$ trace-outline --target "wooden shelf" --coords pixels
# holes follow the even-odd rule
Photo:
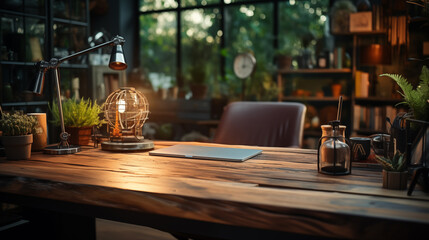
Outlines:
[[[284,101],[290,101],[309,102],[338,102],[338,98],[336,97],[313,97],[315,96],[301,97],[285,96],[281,99]],[[343,101],[347,101],[351,99],[348,97],[344,97],[343,95]]]
[[[346,73],[350,73],[352,72],[350,68],[334,69],[336,68],[328,68],[324,69],[281,69],[277,70],[277,73],[282,74],[327,74]]]
[[[360,105],[394,105],[404,100],[400,99],[396,99],[379,97],[378,97],[356,97],[355,100],[355,104]]]
[[[37,106],[48,105],[48,101],[33,101],[29,102],[16,102],[2,103],[2,106],[33,106]]]
[[[304,137],[315,137],[320,138],[322,134],[322,132],[319,128],[319,130],[313,129],[304,129]]]
[[[72,19],[66,19],[54,17],[53,19],[55,23],[59,23],[70,24],[86,27],[88,26],[88,23],[86,22],[81,21]]]
[[[23,66],[34,66],[35,62],[26,62],[12,61],[8,61],[2,60],[1,62],[0,60],[0,64],[5,65]]]
[[[42,15],[40,15],[29,13],[17,11],[4,9],[0,9],[0,13],[3,14],[15,15],[24,17],[28,17],[40,19],[46,19],[46,16]]]
[[[337,33],[333,33],[333,35],[341,36],[345,36],[362,35],[382,35],[387,34],[386,30],[374,30],[372,31],[353,32]]]
[[[386,132],[382,130],[366,129],[356,129],[354,130],[357,135],[363,135],[367,136],[375,134],[387,134]]]

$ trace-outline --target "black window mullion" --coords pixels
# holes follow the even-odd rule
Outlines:
[[[184,85],[182,71],[182,64],[181,59],[182,54],[181,47],[181,10],[182,12],[180,0],[177,0],[178,4],[177,11],[177,24],[176,43],[176,68],[177,66],[176,73],[176,79],[179,89],[183,88]]]
[[[273,33],[274,37],[273,44],[274,49],[277,49],[279,45],[278,40],[279,26],[278,21],[279,23],[279,1],[277,0],[274,1],[273,14],[273,20],[274,18],[273,27]]]
[[[222,34],[220,38],[220,49],[224,49],[226,45],[225,42],[225,19],[224,14],[225,10],[224,6],[224,2],[225,1],[221,0],[220,3],[219,9],[221,17],[220,28],[220,32],[221,30]],[[220,75],[222,79],[225,79],[226,77],[226,73],[225,69],[226,65],[226,61],[225,57],[221,54],[221,50],[219,53],[220,57]]]

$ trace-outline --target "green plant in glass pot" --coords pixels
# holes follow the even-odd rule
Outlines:
[[[62,106],[64,123],[66,130],[70,135],[69,139],[69,143],[73,145],[88,145],[91,138],[92,130],[94,126],[99,126],[106,122],[100,119],[100,114],[102,110],[101,106],[97,104],[97,102],[90,99],[86,99],[82,98],[79,100],[74,98],[70,98],[62,102]],[[59,109],[57,104],[54,102],[48,106],[53,116],[53,123],[60,127],[60,123],[61,125],[59,114]]]
[[[1,116],[0,122],[0,129],[2,132],[2,141],[5,148],[5,154],[8,159],[29,159],[31,156],[31,147],[33,140],[33,133],[35,135],[38,124],[37,119],[33,116],[29,116],[19,113],[10,114],[6,113]]]

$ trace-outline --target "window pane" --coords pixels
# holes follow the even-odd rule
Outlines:
[[[53,5],[52,6],[54,17],[61,18],[70,18],[69,5],[69,1],[67,0],[56,0],[58,1],[53,1]]]
[[[25,3],[25,12],[37,15],[41,15],[41,16],[45,15],[45,1],[43,0],[36,1],[32,0],[26,0]],[[18,2],[16,1],[7,1],[10,2]]]
[[[176,49],[177,17],[175,13],[166,12],[168,13],[159,13],[144,15],[140,15],[140,57],[142,69],[151,82],[154,89],[155,90],[168,88],[176,84]]]
[[[87,78],[88,74],[88,70],[84,69],[75,69],[63,68],[59,68],[60,74],[60,84],[61,94],[62,100],[68,99],[73,97],[78,99],[82,97],[87,98],[89,94],[87,86],[88,80]]]
[[[54,57],[56,57],[60,58],[65,57],[71,54],[70,31],[70,25],[68,24],[56,23],[53,25],[54,35]],[[64,62],[69,64],[69,61]]]
[[[71,2],[71,17],[73,20],[82,21],[86,21],[87,15],[86,16],[87,11],[86,1],[76,1],[76,0]]]
[[[252,52],[256,58],[257,66],[255,71],[250,78],[246,79],[246,85],[245,98],[253,100],[269,100],[274,99],[277,93],[277,88],[275,83],[272,78],[271,74],[273,69],[272,63],[274,54],[273,43],[273,3],[266,4],[244,5],[227,7],[225,11],[225,20],[226,62],[225,71],[226,69],[226,84],[228,87],[229,95],[238,98],[241,94],[242,80],[235,76],[233,70],[233,64],[234,58],[238,53],[245,52]]]
[[[219,10],[217,9],[199,9],[184,11],[182,15],[182,22],[183,24],[181,29],[182,45],[182,72],[187,86],[197,83],[204,83],[212,88],[208,90],[215,94],[219,94],[217,82],[217,79],[220,78],[220,68],[219,61],[220,57],[219,50],[220,41],[219,30],[219,23],[220,19]]]
[[[26,61],[32,62],[36,62],[44,59],[45,50],[44,49],[45,44],[44,39],[45,41],[45,21],[42,19],[26,18],[25,24],[26,34],[26,41],[28,48],[26,51]]]
[[[0,5],[0,9],[10,10],[15,11],[22,11],[23,4],[23,0],[17,0],[15,1],[2,1]]]
[[[86,27],[82,27],[74,25],[61,23],[54,23],[53,27],[54,33],[54,56],[61,58],[80,51],[86,49],[88,46],[86,39],[88,39],[87,34]],[[85,54],[66,61],[63,63],[78,64],[86,64],[87,62],[88,55]]]
[[[168,9],[177,8],[178,6],[177,1],[175,0],[141,0],[139,1],[140,11],[146,12],[145,11],[157,10]]]
[[[297,56],[302,57],[305,53],[309,53],[311,57],[309,63],[302,63],[302,61],[298,61],[300,68],[310,68],[315,67],[315,52],[316,43],[324,44],[323,41],[323,37],[329,32],[325,25],[327,21],[328,8],[329,0],[313,0],[309,1],[295,1],[281,2],[279,5],[279,48],[279,52],[289,54],[295,57]]]
[[[2,15],[1,18],[1,60],[12,61],[25,61],[25,47],[24,26],[24,22],[22,17],[15,16],[9,15]]]
[[[25,67],[19,66],[12,68],[1,66],[1,76],[3,80],[2,85],[3,89],[2,94],[2,102],[14,102],[23,101],[23,94],[25,89],[26,91],[29,83],[24,80],[25,72]]]
[[[204,6],[208,4],[214,4],[218,3],[223,0],[181,0],[181,5],[182,7],[195,6]]]
[[[83,22],[87,20],[86,11],[87,6],[86,5],[86,1],[72,0],[54,0],[52,6],[54,17],[58,18],[69,19],[80,21],[84,21]]]

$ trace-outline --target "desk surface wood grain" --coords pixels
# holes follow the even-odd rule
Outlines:
[[[396,238],[416,236],[427,233],[429,225],[429,194],[421,191],[418,185],[412,196],[406,196],[406,191],[388,190],[382,188],[382,178],[380,169],[353,167],[351,176],[330,176],[317,173],[315,150],[261,147],[263,153],[242,163],[233,162],[150,156],[146,152],[121,153],[104,151],[93,148],[86,148],[81,152],[70,155],[47,155],[35,152],[29,160],[10,161],[0,157],[0,200],[59,211],[71,212],[133,223],[138,221],[134,216],[158,216],[219,224],[225,225],[332,238]],[[257,148],[246,146],[235,146],[201,143],[184,143],[200,145],[247,148]],[[178,142],[155,142],[155,148],[161,148],[175,144]],[[133,218],[126,216],[133,212]]]

